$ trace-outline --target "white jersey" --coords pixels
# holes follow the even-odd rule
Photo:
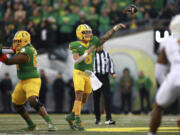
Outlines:
[[[178,42],[178,38],[172,35],[166,39],[161,43],[161,48],[165,48],[165,50],[166,56],[169,62],[170,67],[170,71],[167,76],[165,80],[164,80],[157,93],[156,98],[156,102],[159,106],[164,107],[166,107],[174,102],[180,95],[180,46]]]
[[[178,43],[178,39],[177,37],[172,35],[172,36],[169,37],[160,44],[162,44],[162,48],[165,48],[165,52],[170,65],[170,72],[180,72],[179,68],[180,70],[180,44]]]

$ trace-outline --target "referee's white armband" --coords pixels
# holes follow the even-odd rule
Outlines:
[[[155,69],[155,75],[157,81],[159,81],[157,82],[161,84],[165,79],[166,77],[166,75],[168,71],[168,66],[163,64],[157,63],[156,62]]]
[[[75,64],[78,64],[84,60],[88,55],[88,53],[85,53],[81,56],[76,60],[75,59]]]

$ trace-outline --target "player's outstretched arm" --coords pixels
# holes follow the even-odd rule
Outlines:
[[[112,29],[107,32],[104,36],[100,38],[100,44],[103,45],[104,43],[105,42],[112,37],[113,34],[117,31],[122,28],[123,28],[127,27],[125,25],[120,23],[120,24],[115,25]]]
[[[28,56],[23,54],[18,54],[18,55],[11,58],[6,58],[8,57],[4,58],[5,59],[1,62],[3,62],[7,65],[20,64],[26,64],[24,63],[28,62]]]

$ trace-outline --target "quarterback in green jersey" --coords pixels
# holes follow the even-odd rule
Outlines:
[[[19,113],[21,116],[26,122],[28,126],[28,127],[23,129],[23,130],[28,131],[32,131],[37,129],[37,128],[36,124],[34,124],[24,106],[27,100],[30,103],[31,107],[35,109],[44,119],[47,122],[48,126],[48,131],[55,131],[56,129],[49,116],[43,104],[40,103],[38,98],[41,84],[40,74],[37,70],[37,53],[35,48],[31,45],[30,40],[31,42],[30,34],[26,31],[18,31],[15,35],[13,39],[13,49],[15,49],[15,56],[11,58],[7,58],[7,56],[6,55],[1,53],[0,60],[1,61],[5,63],[7,65],[11,65],[16,64],[17,68],[17,74],[19,81],[14,90],[12,96],[12,102],[15,109],[17,113]],[[1,47],[0,52],[2,52],[2,48]]]
[[[84,130],[80,117],[81,110],[91,92],[92,92],[92,87],[90,79],[90,76],[93,68],[95,52],[95,49],[100,46],[104,44],[104,42],[108,40],[113,34],[121,28],[125,28],[125,25],[121,24],[116,25],[110,30],[101,38],[100,39],[97,37],[93,35],[92,30],[89,25],[84,24],[80,24],[76,29],[76,35],[79,40],[80,41],[75,41],[70,43],[69,46],[72,52],[74,61],[75,61],[73,74],[73,78],[75,93],[75,99],[73,108],[71,113],[66,116],[66,119],[72,129]]]

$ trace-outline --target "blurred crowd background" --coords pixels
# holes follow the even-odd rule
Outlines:
[[[162,29],[167,29],[170,21],[172,17],[180,12],[180,0],[0,0],[0,42],[3,46],[12,47],[12,39],[15,33],[19,30],[27,30],[31,35],[32,44],[33,44],[40,54],[43,53],[50,53],[49,58],[52,59],[51,54],[58,55],[61,61],[61,62],[65,62],[67,55],[62,49],[59,50],[55,48],[68,48],[68,42],[76,40],[75,30],[78,25],[84,23],[89,25],[92,27],[94,35],[101,36],[109,30],[116,24],[121,22],[127,25],[127,28],[118,32],[117,35],[125,35],[131,33],[153,28]],[[43,69],[40,70],[42,83],[40,94],[40,101],[50,108],[50,112],[64,113],[70,111],[72,108],[74,97],[73,81],[70,78],[68,81],[64,81],[62,77],[62,72],[57,73],[57,75],[53,76],[53,79],[49,79],[48,76]],[[150,95],[150,90],[152,86],[152,80],[144,75],[143,71],[139,71],[137,79],[131,76],[131,72],[128,68],[124,68],[130,72],[124,76],[123,71],[121,76],[117,82],[111,78],[111,96],[113,99],[115,87],[118,85],[118,90],[121,91],[121,96],[131,94],[133,89],[135,88],[140,97],[139,108],[136,113],[148,113],[151,109],[153,101],[149,98],[155,95]],[[13,112],[11,102],[11,94],[14,86],[11,80],[12,79],[8,72],[0,75],[0,91],[1,95],[0,102],[1,106],[0,112],[8,113]],[[117,108],[112,105],[112,113],[133,113],[132,106],[133,99],[118,97],[122,100],[121,105]],[[135,14],[126,14],[126,8],[131,4],[135,4],[138,8],[138,12]],[[122,89],[127,82],[122,79],[127,77],[131,79],[132,88],[126,90]],[[166,112],[176,114],[178,111],[178,101]],[[92,106],[90,109],[88,104],[83,111],[85,112],[92,113]],[[140,86],[140,82],[142,82],[146,90],[142,92]],[[51,95],[47,92],[51,89]],[[145,99],[147,103],[143,103]],[[51,102],[46,100],[51,99]],[[55,49],[55,51],[51,50]]]
[[[171,18],[173,16],[179,12],[179,4],[178,0],[0,0],[0,42],[5,46],[11,46],[13,36],[17,30],[25,30],[29,31],[32,37],[32,44],[39,50],[47,50],[50,48],[62,45],[62,44],[76,39],[75,29],[80,23],[85,23],[91,26],[93,30],[94,35],[100,36],[107,32],[111,27],[120,22],[128,25],[127,30],[129,31],[138,29],[144,26],[155,24],[161,20],[167,20],[166,25],[167,25]],[[139,9],[137,14],[126,14],[126,7],[131,4],[135,4]]]

